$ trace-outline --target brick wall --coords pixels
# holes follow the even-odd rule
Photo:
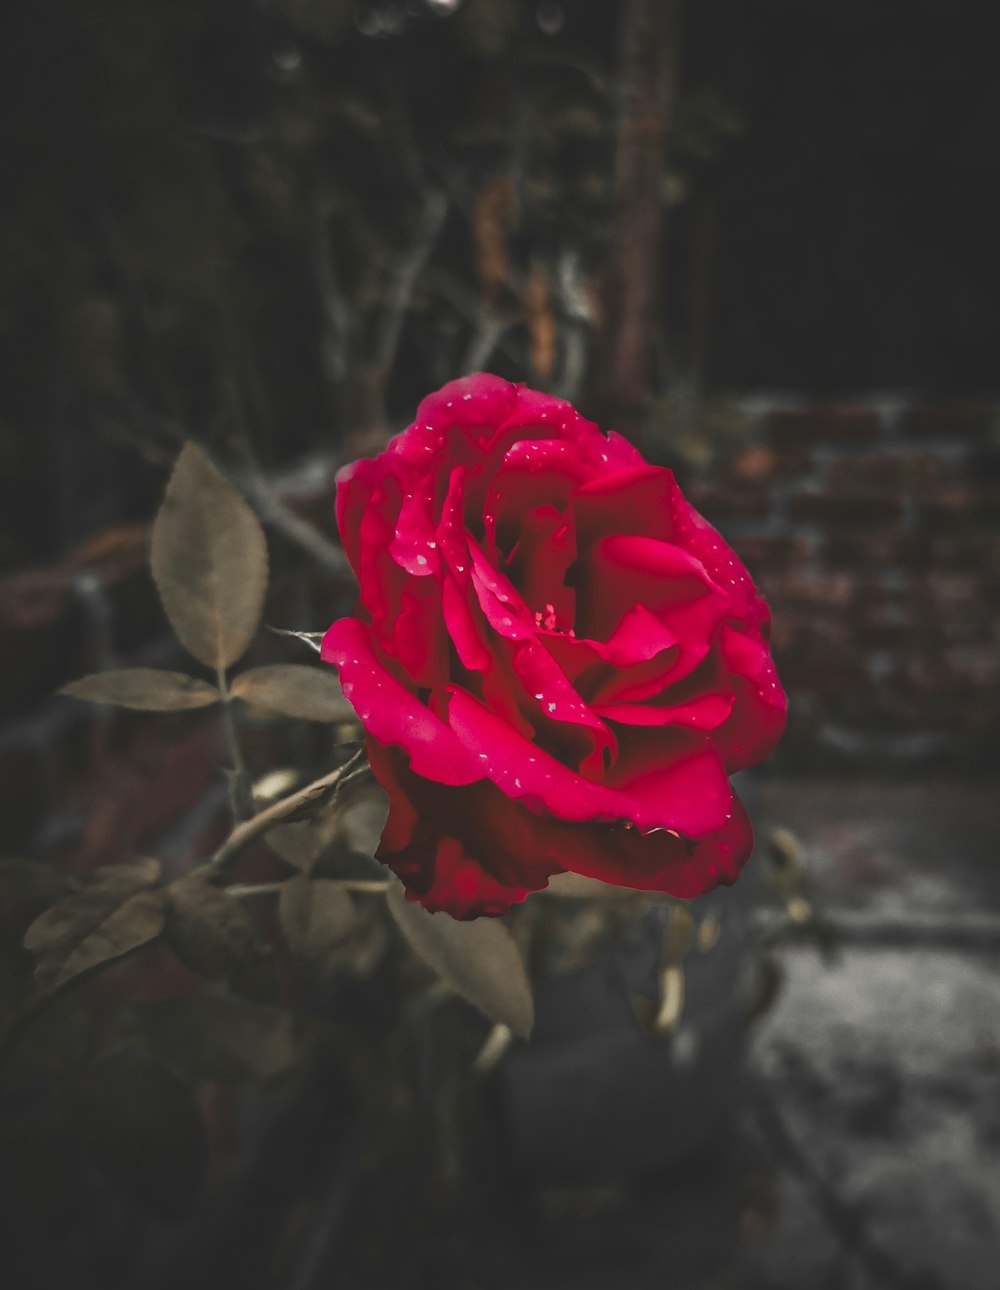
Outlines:
[[[744,557],[774,609],[774,650],[791,699],[790,730],[776,760],[782,768],[867,773],[925,766],[984,769],[993,764],[1000,742],[1000,463],[995,410],[988,403],[941,405],[886,398],[824,405],[759,397],[728,406],[718,434],[693,425],[701,465],[679,470],[688,494]],[[113,665],[191,666],[169,637],[145,562],[147,530],[131,525],[99,534],[56,567],[17,575],[0,582],[0,854],[40,845],[80,867],[146,846],[180,856],[201,830],[217,830],[224,808],[217,770],[223,752],[212,714],[173,716],[104,715],[52,693],[74,676]],[[272,624],[314,630],[350,608],[351,588],[272,532],[274,582],[265,619]],[[286,500],[332,534],[330,470],[312,472],[321,484]],[[304,752],[274,742],[287,737],[262,728],[250,731],[249,752],[261,771]],[[251,661],[297,658],[294,646],[262,632]],[[663,452],[673,461],[683,454],[666,444]]]
[[[851,403],[809,403],[786,398],[746,400],[728,433],[717,438],[711,460],[685,475],[689,496],[743,556],[774,609],[774,652],[791,699],[789,732],[779,760],[787,769],[832,767],[862,771],[929,765],[987,769],[1000,752],[1000,411],[988,402],[937,403],[875,396]]]

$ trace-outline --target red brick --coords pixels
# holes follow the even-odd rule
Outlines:
[[[910,491],[931,484],[946,482],[961,482],[969,473],[965,464],[946,459],[932,453],[910,449],[830,462],[827,467],[827,478],[832,489],[841,492],[863,486],[881,491]]]
[[[769,572],[761,575],[760,581],[775,607],[785,606],[791,609],[806,609],[812,612],[841,611],[854,603],[858,590],[858,581],[851,574],[842,572],[830,573],[795,572],[785,575]]]
[[[938,529],[971,523],[1000,524],[1000,485],[988,480],[977,482],[960,483],[933,489],[922,494],[920,498],[920,510],[922,521],[928,528]]]
[[[766,423],[769,440],[780,451],[828,444],[853,443],[868,444],[878,439],[881,429],[881,420],[877,413],[857,405],[847,404],[829,404],[814,406],[795,411],[783,411],[770,414]]]
[[[757,483],[729,484],[695,480],[688,488],[688,499],[710,522],[729,519],[764,518],[770,513],[771,501],[769,489]]]
[[[912,437],[936,437],[954,439],[976,439],[984,436],[988,433],[994,413],[990,405],[977,401],[950,401],[929,403],[905,412],[900,420],[904,433]]]
[[[963,569],[994,576],[1000,575],[1000,533],[994,528],[969,529],[964,527],[960,533],[939,532],[927,533],[924,537],[927,549],[927,564],[929,568],[945,571]]]
[[[930,560],[928,535],[900,530],[855,532],[849,531],[837,531],[828,536],[822,550],[825,561],[833,568],[848,568],[857,570],[899,568],[910,570],[923,568]]]
[[[933,611],[968,612],[981,616],[989,612],[989,605],[997,602],[983,596],[989,591],[995,597],[997,589],[995,582],[989,588],[986,581],[975,570],[961,573],[930,573],[913,584],[907,594],[912,602],[929,606]]]
[[[756,579],[771,573],[785,573],[793,571],[814,559],[819,545],[810,539],[792,536],[756,537],[733,537],[731,545]]]
[[[756,443],[730,453],[719,462],[715,470],[715,477],[750,483],[764,483],[776,478],[781,479],[794,478],[810,473],[814,467],[814,455],[809,447],[784,445],[780,450],[763,443]]]
[[[792,519],[806,523],[848,528],[853,526],[884,525],[898,523],[903,517],[903,506],[900,498],[889,495],[863,492],[852,496],[833,496],[823,493],[803,492],[793,494],[789,500],[789,513]]]

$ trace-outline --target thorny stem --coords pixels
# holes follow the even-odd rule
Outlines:
[[[222,716],[224,733],[232,767],[227,772],[231,808],[234,819],[237,823],[247,820],[253,813],[253,798],[250,778],[244,762],[233,707],[233,697],[229,689],[225,669],[220,666],[217,670],[218,687],[222,700]]]
[[[195,867],[209,881],[223,874],[236,857],[272,827],[319,797],[323,796],[328,789],[335,788],[338,792],[343,786],[368,772],[362,748],[343,766],[314,781],[297,792],[276,802],[262,811],[239,823],[211,859]]]
[[[210,880],[220,875],[241,852],[271,827],[333,786],[338,793],[341,787],[368,773],[362,747],[347,763],[239,824],[211,859],[192,868]],[[38,994],[26,1002],[0,1035],[0,1070],[4,1066],[37,1020],[66,992],[100,970],[96,965],[93,970],[73,977],[54,990]],[[254,884],[237,884],[225,890],[234,897],[248,897],[278,892],[283,883]],[[389,883],[373,880],[345,880],[340,884],[345,890],[361,892],[380,892],[388,889]],[[234,776],[244,769],[240,758],[238,766],[234,766]],[[99,967],[122,962],[120,956]],[[224,685],[224,674],[220,672],[220,690]]]

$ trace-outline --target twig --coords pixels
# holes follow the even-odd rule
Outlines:
[[[555,385],[555,393],[573,404],[578,400],[586,369],[587,337],[592,320],[590,306],[585,289],[579,254],[575,248],[565,248],[559,255],[557,267],[557,288],[564,321],[562,332],[562,359],[560,373]]]
[[[485,367],[490,356],[496,348],[504,334],[511,325],[510,319],[502,317],[495,313],[487,313],[485,309],[481,311],[478,323],[470,338],[461,366],[461,372],[466,373],[480,371]]]
[[[322,367],[333,388],[340,437],[342,442],[348,430],[349,401],[346,384],[349,372],[349,361],[351,322],[349,309],[339,286],[331,245],[329,224],[330,212],[325,204],[317,204],[312,223],[312,247],[316,284],[324,320],[321,348]]]
[[[261,521],[293,542],[311,556],[325,569],[340,576],[353,577],[353,573],[341,548],[332,542],[313,525],[296,514],[274,494],[260,473],[254,469],[241,472],[229,472],[237,485],[252,503]]]
[[[659,270],[662,215],[661,187],[663,159],[675,91],[676,67],[677,0],[625,0],[620,72],[623,100],[616,151],[616,204],[610,233],[605,276],[598,395],[600,417],[632,437],[639,437],[651,392],[653,341],[657,329],[658,299],[662,286]]]
[[[209,881],[222,875],[233,861],[254,842],[272,827],[323,796],[332,788],[337,791],[349,782],[369,772],[362,748],[347,763],[239,824],[209,860],[193,867]]]
[[[384,307],[378,330],[372,366],[387,375],[391,369],[395,359],[405,313],[420,273],[427,261],[443,227],[449,204],[446,194],[435,189],[427,194],[414,239],[406,254],[398,262],[395,273],[387,288]]]

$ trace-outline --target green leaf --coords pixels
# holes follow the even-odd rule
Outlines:
[[[79,1074],[62,1090],[62,1101],[67,1119],[108,1177],[127,1194],[165,1217],[178,1218],[192,1212],[197,1202],[208,1155],[205,1128],[193,1092],[171,1071],[152,1060],[128,1051],[109,1056]]]
[[[279,916],[283,932],[293,954],[308,964],[321,970],[337,968],[343,943],[357,928],[356,908],[350,896],[336,881],[295,876],[283,885],[279,898]]]
[[[225,979],[233,990],[255,1000],[268,1002],[276,998],[278,990],[273,951],[262,939],[253,920],[240,901],[193,874],[173,882],[167,890],[168,910],[165,938],[178,957],[195,972],[211,980]]]
[[[388,796],[378,783],[369,776],[355,784],[349,785],[337,800],[341,814],[340,835],[343,845],[350,851],[372,857],[378,847],[388,817],[389,803]]]
[[[178,672],[147,668],[135,668],[109,671],[91,675],[69,683],[60,690],[60,694],[94,703],[109,704],[137,710],[152,711],[181,711],[205,707],[218,702],[221,696],[215,686]]]
[[[189,442],[179,457],[153,527],[151,556],[152,572],[168,618],[181,643],[195,658],[212,669],[228,668],[244,654],[257,628],[263,607],[268,571],[265,535],[251,508],[216,470],[199,447]]]
[[[136,1005],[126,1014],[129,1031],[151,1055],[175,1065],[193,1077],[237,1084],[247,1080],[270,1080],[289,1072],[298,1058],[291,1015],[259,1007],[228,995],[203,994]]]
[[[304,720],[331,722],[356,720],[354,709],[344,697],[336,674],[332,667],[295,664],[277,664],[252,669],[235,676],[231,686],[232,693],[246,702],[276,714]]]
[[[24,937],[24,947],[40,956],[34,972],[36,979],[43,990],[56,990],[77,976],[102,964],[119,958],[159,936],[164,926],[163,892],[149,889],[159,876],[158,861],[141,860],[125,865],[111,866],[97,871],[81,890],[44,913],[29,926]]]
[[[471,921],[458,921],[445,913],[432,913],[406,900],[402,886],[394,883],[387,893],[388,908],[413,950],[442,977],[447,984],[494,1022],[507,1025],[514,1034],[525,1039],[530,1035],[534,1020],[533,996],[523,961],[509,933],[498,920],[484,917]]]

